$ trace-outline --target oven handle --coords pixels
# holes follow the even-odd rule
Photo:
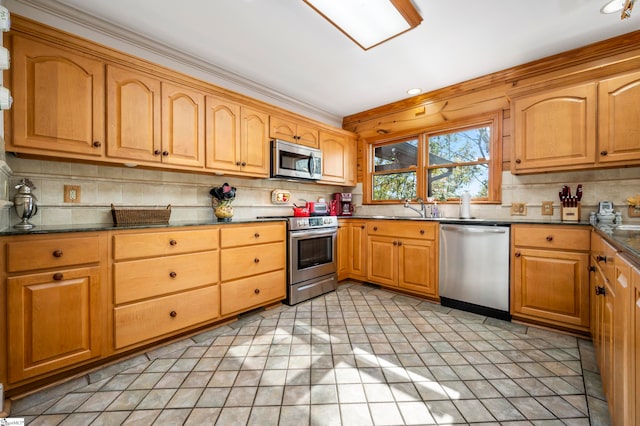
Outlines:
[[[337,228],[327,228],[320,230],[313,230],[291,231],[289,236],[293,239],[306,239],[315,237],[320,236],[335,236],[337,233]]]

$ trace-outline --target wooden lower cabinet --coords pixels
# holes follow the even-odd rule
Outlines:
[[[283,285],[286,281],[285,270],[281,269],[276,271],[271,272],[260,275],[259,278],[250,277],[230,282],[223,283],[221,286],[221,296],[222,300],[221,313],[224,315],[256,307],[271,301],[284,299],[286,293]]]
[[[558,327],[587,334],[590,329],[590,313],[588,267],[589,262],[590,230],[586,227],[570,227],[527,225],[513,225],[512,230],[512,260],[511,307],[512,318]]]
[[[219,316],[220,294],[217,284],[203,288],[151,299],[118,307],[114,309],[115,348],[120,349],[144,341],[213,320]]]
[[[349,249],[349,223],[344,221],[339,221],[336,243],[337,245],[337,273],[339,281],[348,278],[348,267],[351,257]]]
[[[102,310],[104,301],[101,296],[100,267],[89,267],[25,275],[7,279],[8,303],[8,333],[9,349],[8,378],[10,382],[16,382],[80,363],[101,356]]]
[[[398,221],[369,221],[367,225],[367,281],[385,286],[394,287],[434,298],[438,297],[437,267],[438,263],[438,256],[437,223],[422,222],[416,223],[409,223]]]
[[[631,369],[630,373],[631,377],[630,390],[632,394],[629,398],[631,402],[631,413],[630,424],[638,424],[640,421],[640,270],[635,267],[631,268],[632,288],[631,306],[630,321],[630,341],[631,361],[630,359]]]
[[[338,279],[341,280],[348,278],[358,279],[363,281],[367,279],[366,261],[367,246],[366,231],[366,222],[361,220],[344,219],[340,219],[339,223],[337,240],[338,262]]]

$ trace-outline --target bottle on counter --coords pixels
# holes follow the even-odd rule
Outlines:
[[[589,219],[589,223],[594,226],[597,225],[597,219],[596,212],[590,212]]]
[[[617,226],[618,225],[622,224],[622,213],[620,212],[616,212],[615,214],[615,218],[614,222]]]

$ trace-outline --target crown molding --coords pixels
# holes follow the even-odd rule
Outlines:
[[[272,89],[252,79],[221,67],[195,55],[188,54],[174,46],[150,38],[142,34],[123,27],[117,24],[67,5],[63,4],[56,0],[12,0],[14,2],[59,18],[63,20],[125,43],[134,47],[162,57],[180,64],[203,72],[213,77],[230,83],[248,91],[245,95],[250,96],[255,93],[300,113],[310,115],[329,124],[340,126],[343,118],[308,103]]]

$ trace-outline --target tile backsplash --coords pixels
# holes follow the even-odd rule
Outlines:
[[[22,178],[29,178],[37,188],[34,193],[38,199],[39,213],[30,221],[36,225],[53,225],[111,223],[110,204],[120,207],[156,206],[172,205],[171,221],[202,220],[215,222],[209,192],[211,188],[227,182],[239,190],[233,205],[235,218],[252,218],[258,216],[291,215],[291,207],[271,204],[271,192],[275,189],[283,189],[291,192],[292,202],[314,201],[322,197],[328,200],[333,192],[353,191],[357,215],[372,215],[415,216],[415,212],[405,209],[401,204],[390,206],[362,206],[362,183],[352,188],[273,179],[255,179],[98,165],[18,158],[7,155],[6,164],[0,158],[0,228],[19,222],[9,202],[14,196],[13,186]],[[509,219],[511,202],[523,202],[527,204],[527,218],[538,219],[551,217],[541,215],[542,201],[552,201],[554,206],[553,219],[561,219],[558,192],[565,183],[575,192],[578,183],[583,183],[584,193],[582,204],[581,221],[587,223],[590,212],[596,210],[598,202],[602,200],[613,201],[616,210],[622,211],[623,221],[629,221],[625,199],[640,193],[640,167],[526,175],[514,175],[503,171],[502,203],[497,205],[471,204],[471,213],[474,217],[492,219]],[[81,189],[81,203],[64,203],[64,185],[79,185]],[[438,207],[446,217],[457,217],[459,206],[455,204],[445,204]]]
[[[291,201],[300,204],[304,200],[315,201],[319,198],[329,199],[332,193],[342,191],[342,187],[276,179],[256,179],[155,170],[28,159],[8,157],[7,162],[11,172],[4,177],[11,189],[22,178],[29,178],[35,186],[34,194],[37,198],[39,211],[30,221],[35,225],[52,225],[112,223],[110,206],[123,207],[165,207],[170,204],[172,209],[171,222],[194,220],[216,221],[211,204],[210,189],[226,182],[237,188],[237,196],[233,203],[234,217],[242,219],[260,216],[292,215],[291,205],[274,205],[271,201],[271,194],[274,189],[285,189],[291,193]],[[64,203],[64,185],[80,185],[80,203]],[[18,218],[9,203],[5,201],[4,218],[0,225],[7,226],[18,222]],[[12,189],[4,200],[12,200],[14,193]],[[3,176],[0,168],[0,185]]]

